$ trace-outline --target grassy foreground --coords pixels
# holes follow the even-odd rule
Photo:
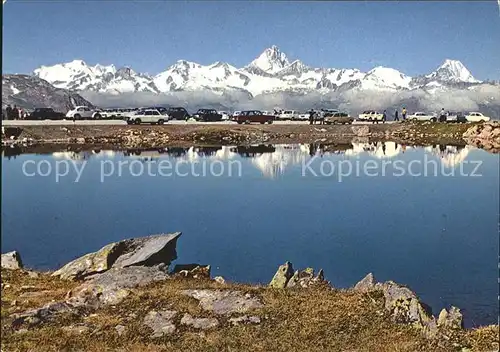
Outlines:
[[[16,329],[12,327],[10,315],[40,306],[51,301],[63,300],[68,291],[75,288],[79,283],[52,278],[46,273],[39,273],[37,278],[21,270],[12,271],[2,269],[2,351],[227,351],[470,351],[498,351],[498,326],[490,326],[468,331],[458,331],[447,340],[428,340],[412,327],[393,323],[384,309],[384,297],[376,292],[362,293],[346,290],[334,290],[324,286],[306,289],[273,289],[268,287],[218,283],[212,280],[182,279],[172,279],[137,289],[120,304],[76,315],[65,314],[31,329]],[[250,314],[261,318],[261,324],[233,325],[224,317],[202,310],[196,300],[181,294],[180,290],[189,288],[204,288],[235,289],[261,297],[264,307]],[[174,334],[157,338],[151,338],[151,330],[143,324],[144,315],[153,310],[172,309],[199,317],[217,317],[220,323],[218,327],[202,331],[179,324],[182,315],[175,316],[174,320],[177,330]],[[120,335],[115,327],[120,325],[126,327]]]

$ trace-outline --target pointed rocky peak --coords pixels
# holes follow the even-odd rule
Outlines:
[[[283,76],[294,75],[299,76],[303,73],[306,72],[311,69],[311,68],[299,60],[296,60],[284,68],[277,72],[278,77],[279,76]]]
[[[217,61],[215,62],[208,67],[213,68],[220,68],[229,69],[232,67],[227,63],[219,61]]]
[[[251,62],[249,66],[252,66],[260,69],[265,72],[270,73],[275,73],[281,70],[290,64],[288,59],[285,53],[281,52],[277,46],[274,45],[269,48],[265,49],[256,59]]]
[[[461,61],[457,60],[446,59],[441,66],[440,66],[433,72],[425,77],[436,79],[441,81],[450,82],[462,82],[473,83],[480,82],[474,78],[470,71],[463,65]]]

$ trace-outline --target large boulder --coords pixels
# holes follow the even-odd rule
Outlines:
[[[18,269],[22,269],[23,267],[22,261],[20,255],[17,251],[12,251],[1,255],[1,268],[4,269],[14,270]]]
[[[463,316],[459,308],[452,306],[449,311],[443,308],[438,317],[437,326],[440,328],[449,329],[453,329],[458,330],[463,329]]]
[[[269,284],[270,287],[277,288],[284,288],[287,286],[288,282],[292,277],[294,273],[293,266],[292,268],[292,263],[288,262],[286,262],[286,263],[280,266]]]
[[[169,265],[176,257],[176,242],[181,233],[177,232],[170,234],[163,234],[125,240],[109,244],[105,246],[96,252],[87,254],[70,262],[52,274],[54,276],[69,280],[78,280],[110,270],[112,268],[124,268],[130,266],[153,266],[159,264],[164,264]]]
[[[367,292],[373,290],[375,287],[376,281],[372,273],[368,273],[364,278],[355,285],[353,289],[356,291],[363,292]]]
[[[118,256],[122,254],[125,249],[125,244],[123,240],[122,242],[113,243],[106,245],[97,252],[89,253],[72,261],[53,273],[52,276],[58,276],[63,279],[70,280],[77,280],[85,278],[87,276],[103,272],[109,270],[118,257]]]
[[[437,332],[437,323],[435,318],[432,314],[430,307],[420,301],[416,294],[407,287],[396,283],[392,281],[388,281],[383,283],[377,283],[372,273],[369,273],[360,281],[354,286],[353,290],[360,292],[380,291],[383,293],[385,301],[385,308],[395,322],[399,323],[412,325],[422,330],[425,336],[431,338],[436,336]]]

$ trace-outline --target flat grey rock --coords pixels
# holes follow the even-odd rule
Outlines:
[[[258,298],[249,294],[244,294],[239,291],[213,290],[206,289],[183,290],[182,293],[198,300],[202,309],[213,312],[219,315],[229,315],[233,313],[244,313],[250,310],[261,308],[264,306]]]
[[[156,235],[129,240],[125,240],[128,248],[125,253],[118,257],[113,266],[117,268],[132,266],[152,266],[158,264],[165,264],[167,265],[177,258],[176,251],[176,245],[177,239],[181,236],[181,232],[175,232],[177,233]]]
[[[185,313],[180,322],[183,325],[191,326],[197,329],[201,329],[204,330],[212,328],[219,326],[219,323],[217,319],[213,318],[196,318],[192,317],[189,313]]]
[[[147,326],[153,330],[152,338],[156,338],[171,334],[175,332],[176,328],[172,321],[172,319],[176,316],[177,312],[172,310],[167,310],[157,311],[153,310],[148,312],[144,319],[143,324]]]

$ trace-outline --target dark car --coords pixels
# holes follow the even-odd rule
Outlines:
[[[253,110],[249,111],[242,111],[239,115],[235,116],[233,120],[239,124],[245,123],[248,124],[254,122],[265,124],[265,123],[272,124],[275,119],[275,116],[273,115],[264,114],[262,111],[256,110]]]
[[[200,109],[192,116],[198,121],[210,122],[215,121],[221,121],[222,119],[222,115],[218,113],[215,109]]]
[[[185,108],[181,107],[172,107],[167,110],[167,114],[169,115],[171,119],[180,120],[185,120],[189,118],[190,116],[188,112]]]
[[[64,113],[54,111],[52,108],[35,108],[35,110],[30,114],[28,118],[32,120],[56,119],[62,119],[66,118]]]

